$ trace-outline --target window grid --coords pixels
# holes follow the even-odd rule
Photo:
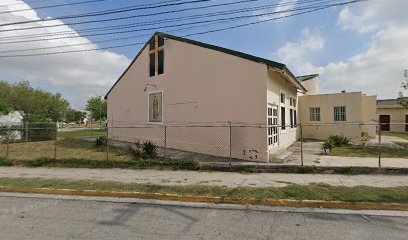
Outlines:
[[[164,38],[157,35],[155,35],[154,39],[150,42],[149,47],[149,76],[152,77],[156,75],[160,75],[160,74],[164,73]]]
[[[342,106],[338,107],[334,107],[334,121],[346,121],[346,108],[345,106]]]
[[[320,112],[320,107],[312,107],[314,108],[309,108],[310,116],[310,121],[321,121]]]
[[[271,146],[278,142],[278,129],[277,125],[278,121],[278,112],[276,107],[271,106],[269,107],[268,108],[268,146]]]

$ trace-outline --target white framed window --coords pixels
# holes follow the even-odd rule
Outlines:
[[[278,109],[276,105],[274,105],[268,104],[268,127],[267,125],[268,131],[268,146],[273,146],[277,144],[278,142]]]
[[[310,109],[309,107],[310,117],[310,121],[321,121],[320,111],[320,107],[311,107]]]
[[[339,107],[334,107],[334,121],[338,122],[339,121],[346,121],[347,117],[346,119],[346,107],[344,106],[337,106]]]

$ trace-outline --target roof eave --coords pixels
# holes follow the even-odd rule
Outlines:
[[[282,74],[284,78],[288,80],[291,83],[297,88],[303,92],[301,93],[305,93],[307,92],[306,88],[302,85],[294,75],[287,67],[286,65],[282,65],[284,66],[282,68],[278,68],[271,66],[269,66],[269,68]]]

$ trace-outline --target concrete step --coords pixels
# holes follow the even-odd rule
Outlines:
[[[274,149],[273,151],[269,153],[269,161],[275,163],[284,163],[293,152],[286,150],[288,149],[279,148],[278,149]]]

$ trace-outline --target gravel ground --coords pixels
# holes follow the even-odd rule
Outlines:
[[[179,171],[153,170],[106,169],[83,169],[61,168],[33,168],[11,167],[0,167],[0,177],[6,178],[33,178],[56,179],[88,180],[101,181],[113,181],[127,183],[152,184],[159,185],[179,185],[186,186],[190,185],[217,186],[235,187],[239,186],[254,187],[282,187],[291,184],[302,184],[307,185],[311,183],[324,183],[335,186],[357,186],[361,185],[379,187],[385,187],[408,186],[408,176],[390,175],[355,175],[351,176],[347,175],[313,174],[294,174],[272,173],[243,174],[239,173],[215,172]]]

